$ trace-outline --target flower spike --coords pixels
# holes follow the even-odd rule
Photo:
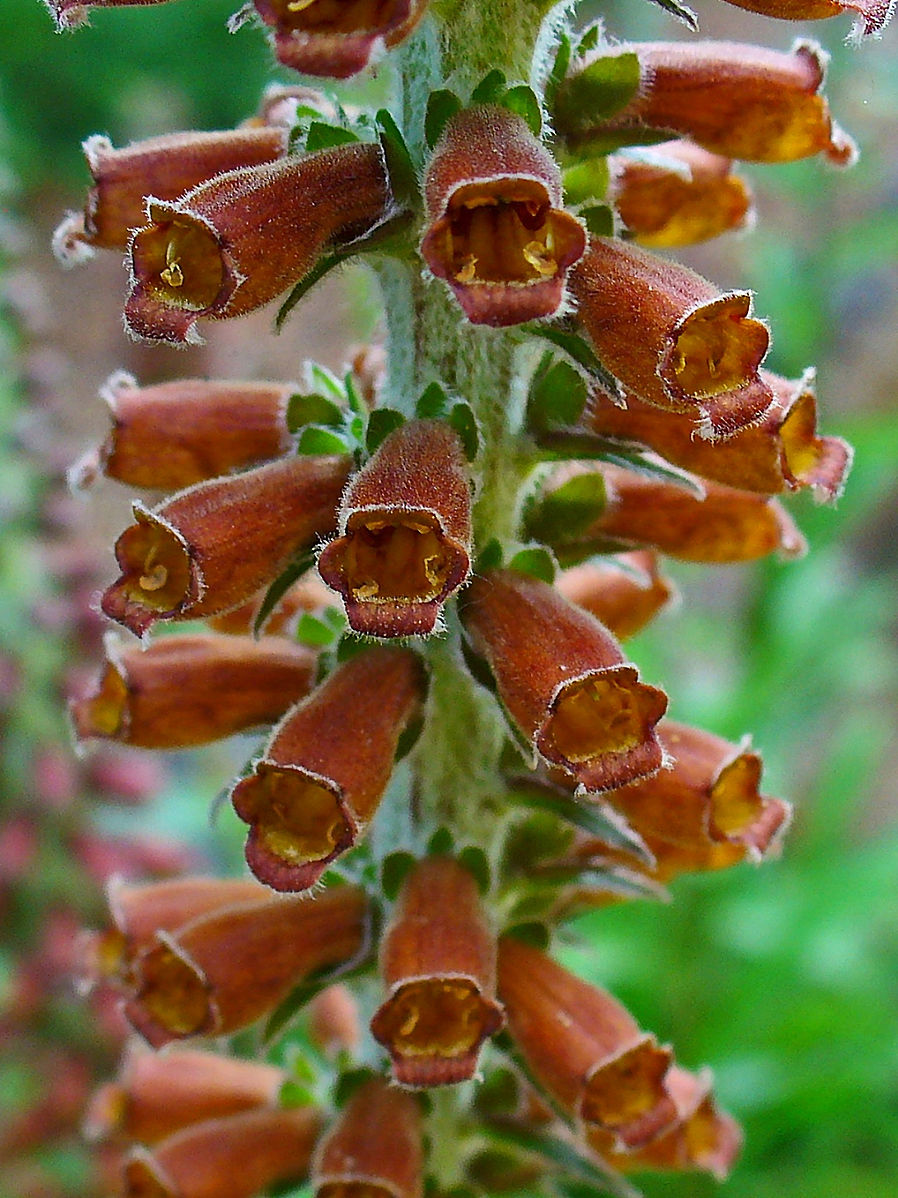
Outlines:
[[[390,1052],[395,1080],[403,1086],[420,1087],[453,1084],[471,1079],[475,1072],[482,1042],[502,1028],[505,1016],[495,998],[496,945],[485,918],[473,876],[454,860],[435,857],[421,860],[406,878],[390,924],[382,939],[380,957],[381,972],[390,994],[372,1018],[371,1032]]]
[[[389,435],[363,470],[352,478],[343,499],[340,515],[340,537],[326,545],[319,556],[318,569],[325,582],[342,595],[350,625],[356,632],[380,638],[432,633],[444,600],[466,582],[470,571],[471,485],[462,444],[452,429],[438,421],[410,421]]]
[[[582,256],[586,245],[583,225],[561,207],[562,193],[559,167],[522,118],[503,108],[487,105],[461,111],[449,121],[428,168],[425,187],[429,225],[420,250],[433,275],[446,281],[471,323],[502,327],[552,315],[561,307],[568,269]]]
[[[218,614],[244,602],[282,570],[319,535],[333,530],[336,505],[351,465],[348,457],[292,457],[234,476],[212,480],[181,491],[152,510],[137,502],[132,506],[136,521],[119,538],[114,549],[122,574],[103,594],[101,605],[104,613],[142,637],[157,620],[181,620]]]
[[[130,244],[131,291],[125,307],[125,327],[135,338],[183,343],[201,343],[194,326],[198,318],[223,319],[244,315],[273,300],[305,276],[328,246],[336,240],[351,241],[385,220],[391,201],[381,150],[374,144],[352,144],[219,175],[172,202],[147,198],[148,225],[137,230]]]
[[[329,864],[354,845],[374,814],[392,774],[399,737],[416,715],[423,697],[424,679],[420,659],[408,649],[371,648],[343,663],[311,696],[285,715],[250,776],[237,783],[231,795],[236,814],[251,827],[245,853],[250,868],[259,879],[278,891],[304,891],[315,884]]]

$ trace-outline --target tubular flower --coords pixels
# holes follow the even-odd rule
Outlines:
[[[293,636],[297,622],[303,613],[320,611],[332,605],[333,595],[318,578],[310,572],[288,589],[263,623],[263,631],[270,636]],[[208,619],[209,626],[216,631],[230,635],[248,635],[253,632],[268,588],[264,588],[251,599],[237,608]]]
[[[816,429],[816,403],[813,370],[794,382],[761,369],[760,377],[774,394],[774,402],[758,423],[718,443],[694,437],[695,427],[688,414],[663,411],[629,395],[626,408],[620,408],[598,392],[593,393],[588,420],[590,429],[600,436],[644,445],[674,464],[704,478],[744,490],[767,495],[809,487],[818,501],[834,502],[841,493],[851,462],[851,448],[842,438],[818,436]]]
[[[137,5],[149,5],[169,2],[167,0],[44,0],[57,23],[59,29],[75,28],[88,22],[90,9],[97,7],[117,7]]]
[[[284,638],[268,637],[258,640],[248,637],[217,635],[194,635],[159,639],[145,649],[127,646],[110,637],[106,642],[108,663],[93,692],[69,705],[77,736],[108,738],[143,748],[172,749],[203,744],[278,720],[291,705],[307,694],[314,680],[316,657],[311,651]]]
[[[286,424],[286,404],[295,390],[291,384],[214,381],[187,379],[143,387],[129,373],[115,372],[99,393],[108,406],[112,427],[99,448],[90,451],[69,471],[69,483],[77,488],[89,485],[99,474],[133,487],[174,490],[285,455],[294,445]]]
[[[163,1054],[135,1050],[128,1054],[119,1081],[102,1086],[95,1094],[86,1116],[85,1132],[92,1140],[120,1136],[146,1144],[153,1144],[190,1125],[260,1107],[275,1107],[286,1075],[282,1069],[271,1065],[198,1051],[176,1050]]]
[[[226,171],[257,166],[286,156],[290,130],[270,125],[217,132],[183,132],[140,141],[116,150],[105,136],[93,135],[82,144],[94,185],[90,190],[83,214],[69,213],[57,229],[53,241],[55,253],[64,265],[73,265],[91,257],[94,249],[126,250],[133,231],[146,222],[146,197],[152,196],[158,200],[174,200],[189,190]]]
[[[559,91],[556,122],[559,132],[571,145],[580,146],[615,136],[648,132],[687,137],[708,151],[729,158],[771,163],[792,161],[822,153],[833,164],[843,166],[853,163],[857,154],[855,143],[833,122],[826,99],[822,94],[827,57],[816,43],[799,40],[788,54],[747,44],[706,41],[689,43],[633,43],[615,47],[614,56],[636,54],[641,79],[635,97],[606,121],[596,124],[578,94],[578,76],[600,59],[609,57],[604,50],[579,62]]]
[[[350,990],[344,985],[335,983],[321,991],[310,1001],[308,1032],[310,1039],[327,1057],[336,1058],[342,1053],[354,1053],[360,1043],[361,1035],[358,1005]]]
[[[651,1142],[673,1124],[678,1114],[665,1080],[671,1065],[671,1050],[657,1046],[655,1038],[642,1032],[634,1019],[611,995],[582,981],[537,949],[507,935],[499,940],[499,993],[506,1007],[510,1033],[531,1071],[552,1097],[586,1129],[601,1129],[621,1152],[631,1152]]]
[[[506,570],[493,570],[474,580],[467,593],[462,617],[473,648],[486,659],[494,675],[501,701],[516,726],[543,759],[564,769],[589,792],[607,790],[654,773],[662,765],[663,753],[653,728],[667,708],[665,693],[639,681],[635,667],[627,662],[612,635],[592,616],[570,603],[547,583]]]
[[[135,960],[133,990],[125,1005],[125,1013],[132,1024],[154,1048],[185,1037],[226,1035],[248,1026],[275,1008],[292,988],[322,967],[348,963],[366,947],[368,906],[364,892],[353,886],[336,886],[312,901],[278,896],[207,913],[170,932],[161,930]]]
[[[561,562],[580,561],[591,553],[649,547],[680,560],[721,564],[748,561],[776,552],[785,559],[799,557],[806,551],[806,542],[785,509],[773,498],[708,482],[693,488],[653,478],[622,468],[603,463],[607,503],[599,518],[576,539],[552,545]]]
[[[711,1092],[711,1080],[709,1070],[695,1075],[675,1065],[668,1072],[667,1085],[676,1107],[676,1119],[673,1126],[652,1142],[627,1153],[615,1151],[609,1135],[600,1129],[587,1129],[587,1140],[596,1152],[616,1169],[625,1172],[645,1170],[704,1170],[722,1181],[727,1177],[741,1150],[742,1138],[738,1125],[729,1115],[718,1108]]]
[[[751,317],[751,295],[747,292],[720,293],[708,281],[684,267],[614,238],[591,237],[586,255],[571,272],[571,290],[577,302],[577,318],[606,367],[642,401],[663,409],[694,414],[699,435],[712,441],[730,436],[760,420],[775,401],[771,389],[758,370],[769,348],[769,331],[762,322]]]
[[[306,75],[345,79],[361,71],[367,64],[373,52],[382,44],[389,48],[398,44],[410,34],[426,11],[428,0],[345,0],[339,3],[329,0],[252,0],[261,19],[272,28],[275,54],[280,62]]]
[[[653,777],[608,793],[607,802],[624,816],[638,835],[702,850],[711,844],[727,842],[742,846],[749,859],[760,861],[788,826],[791,810],[788,804],[778,799],[765,798],[758,792],[762,768],[761,758],[743,745],[734,745],[710,733],[667,720],[659,725],[658,734],[672,765]]]
[[[356,632],[382,638],[432,633],[444,600],[466,582],[470,572],[471,512],[471,484],[462,444],[454,431],[444,423],[429,420],[408,422],[389,435],[361,472],[353,477],[343,497],[339,519],[340,537],[326,545],[319,556],[318,569],[325,582],[342,595],[350,625]]]
[[[830,18],[846,13],[857,14],[852,31],[852,39],[880,34],[891,19],[895,6],[895,0],[725,0],[734,6],[770,17],[792,20],[814,20]]]
[[[496,944],[486,920],[473,876],[453,859],[432,857],[419,861],[405,880],[390,924],[381,942],[380,968],[389,996],[372,1018],[371,1031],[390,1053],[395,1081],[404,1086],[421,1087],[459,1083],[473,1078],[482,1042],[501,1028],[505,1019],[495,996]]]
[[[125,1161],[123,1198],[252,1198],[276,1183],[299,1182],[306,1177],[316,1138],[321,1128],[321,1115],[315,1107],[304,1107],[295,1109],[250,1111],[197,1123],[163,1140],[151,1150],[135,1148]]]
[[[446,281],[471,323],[503,327],[555,314],[562,302],[568,269],[582,256],[586,243],[583,225],[563,209],[560,171],[549,152],[531,132],[523,119],[503,108],[489,105],[463,110],[448,122],[426,173],[425,192],[429,225],[420,250],[433,275]]]
[[[745,182],[731,171],[731,160],[709,152],[685,139],[661,144],[655,148],[656,159],[643,160],[614,156],[608,160],[611,177],[610,195],[624,224],[640,245],[655,248],[674,248],[696,244],[716,237],[725,232],[744,228],[753,218],[751,194]]]
[[[174,930],[208,913],[240,905],[271,900],[270,891],[253,881],[190,877],[136,886],[125,886],[117,878],[108,886],[108,901],[113,923],[112,929],[90,936],[85,947],[88,981],[104,980],[125,988],[133,987],[135,962],[140,953],[152,943],[157,932]]]
[[[114,549],[122,574],[103,594],[101,604],[103,612],[141,637],[159,619],[187,620],[218,614],[244,602],[271,580],[318,536],[333,529],[336,505],[350,469],[349,457],[290,457],[234,476],[211,480],[181,491],[152,510],[137,502],[132,506],[136,522],[120,536]]]
[[[316,1198],[419,1198],[423,1192],[423,1155],[421,1117],[417,1101],[412,1095],[375,1077],[363,1083],[354,1093],[318,1145],[311,1168],[311,1184]]]
[[[349,241],[379,224],[387,214],[391,199],[381,151],[377,145],[355,143],[222,174],[198,186],[173,202],[147,198],[148,225],[136,231],[130,244],[131,291],[125,307],[125,326],[134,337],[180,343],[200,343],[194,326],[197,318],[222,319],[243,315],[270,302],[308,273],[326,247],[336,240]]]
[[[236,784],[231,796],[237,815],[250,826],[245,858],[254,874],[269,886],[280,891],[304,891],[313,885],[332,861],[354,845],[377,808],[391,775],[401,734],[416,716],[423,696],[423,673],[419,657],[406,649],[374,648],[346,660],[312,695],[288,713],[274,732],[253,773]]]
[[[568,600],[593,615],[618,639],[625,639],[637,633],[674,599],[676,594],[673,584],[659,573],[656,555],[650,551],[638,551],[600,562],[578,566],[561,573],[556,582],[557,590]]]

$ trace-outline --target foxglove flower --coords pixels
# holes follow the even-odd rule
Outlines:
[[[660,574],[655,554],[650,551],[636,551],[631,553],[574,567],[561,573],[556,582],[556,588],[566,599],[593,615],[618,639],[624,639],[637,633],[676,597],[674,584]]]
[[[894,12],[895,0],[724,0],[734,6],[771,17],[797,21],[826,19],[848,13],[856,16],[851,39],[881,34]]]

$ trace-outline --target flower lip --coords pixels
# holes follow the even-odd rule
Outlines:
[[[123,576],[104,593],[101,607],[106,615],[124,624],[138,635],[142,635],[156,619],[173,616],[200,598],[205,591],[202,576],[183,536],[158,514],[151,511],[138,501],[132,507],[136,523],[125,530],[116,543],[116,554]]]
[[[217,1009],[212,989],[200,970],[181,949],[169,933],[161,931],[156,934],[156,944],[140,954],[136,969],[138,984],[135,997],[126,1003],[126,1012],[129,1020],[153,1047],[161,1047],[171,1039],[199,1035],[213,1030],[217,1022]]]

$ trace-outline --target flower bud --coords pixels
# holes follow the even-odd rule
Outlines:
[[[855,41],[865,36],[880,35],[891,18],[895,5],[895,0],[725,0],[734,6],[769,17],[790,20],[814,20],[830,18],[846,13],[857,14],[849,40]]]
[[[680,560],[719,564],[751,561],[776,551],[785,560],[802,556],[807,544],[788,513],[775,499],[709,482],[699,486],[698,494],[694,489],[607,464],[601,465],[606,491],[606,506],[596,521],[574,540],[552,545],[561,560],[581,560],[590,553],[649,547]]]
[[[587,1139],[593,1149],[613,1168],[621,1172],[649,1170],[704,1170],[721,1182],[727,1177],[741,1149],[742,1139],[740,1128],[733,1118],[718,1108],[711,1092],[711,1078],[707,1070],[696,1076],[675,1065],[667,1073],[666,1083],[676,1109],[676,1118],[672,1126],[653,1141],[624,1153],[615,1150],[608,1134],[602,1129],[587,1129]]]
[[[788,54],[748,44],[707,41],[687,43],[633,43],[615,47],[611,55],[604,49],[580,61],[559,90],[555,117],[557,131],[572,146],[624,141],[631,131],[636,141],[644,140],[646,130],[689,138],[703,148],[724,157],[761,162],[788,162],[822,153],[834,165],[851,165],[858,155],[854,142],[832,120],[827,102],[822,93],[827,57],[816,43],[799,40]],[[635,53],[641,75],[635,96],[607,120],[594,120],[577,79],[601,59]]]
[[[671,1050],[659,1047],[654,1037],[641,1032],[635,1020],[611,995],[580,980],[537,949],[506,935],[499,940],[499,991],[507,1011],[509,1030],[534,1076],[564,1109],[588,1129],[599,1128],[623,1151],[631,1151],[652,1141],[675,1121],[677,1111],[665,1082],[671,1062]]]
[[[363,891],[350,885],[329,889],[313,901],[279,896],[210,912],[173,931],[160,931],[134,962],[134,987],[124,1011],[130,1022],[154,1048],[185,1037],[226,1035],[248,1026],[275,1008],[295,986],[323,967],[347,963],[364,949],[367,936],[367,901]]]
[[[115,372],[99,392],[109,408],[112,426],[102,445],[84,455],[68,473],[70,486],[80,488],[91,484],[99,474],[133,487],[174,490],[285,455],[294,444],[286,425],[286,405],[295,388],[290,384],[212,381],[188,379],[142,387],[126,372]]]
[[[93,1097],[85,1120],[85,1134],[93,1140],[121,1136],[147,1144],[153,1144],[190,1125],[260,1107],[275,1107],[286,1075],[281,1068],[253,1061],[240,1060],[205,1052],[176,1050],[163,1054],[134,1050],[128,1054],[119,1080],[102,1086]]]
[[[422,1198],[424,1165],[420,1112],[415,1097],[400,1089],[390,1086],[381,1078],[372,1078],[357,1089],[317,1147],[311,1170],[311,1184],[316,1198]]]
[[[555,587],[566,599],[590,613],[618,639],[625,639],[637,633],[676,597],[674,585],[659,573],[656,555],[650,551],[636,551],[619,557],[578,566],[560,573]]]
[[[562,302],[568,268],[582,256],[586,242],[582,224],[563,209],[560,171],[553,158],[520,117],[501,107],[487,105],[460,111],[447,124],[427,171],[425,190],[429,225],[421,246],[422,255],[434,276],[446,281],[471,323],[503,327],[555,314]]]
[[[336,983],[321,991],[309,1002],[309,1016],[308,1033],[311,1040],[327,1057],[336,1058],[342,1053],[352,1053],[357,1049],[361,1036],[358,1005],[350,990],[342,984]]]
[[[710,442],[695,436],[695,426],[689,414],[662,410],[629,395],[626,408],[619,407],[597,392],[592,397],[588,421],[591,430],[600,436],[632,442],[651,448],[671,463],[707,479],[748,491],[769,494],[809,487],[818,501],[834,502],[840,495],[851,463],[851,448],[842,438],[817,436],[813,371],[794,383],[763,369],[758,374],[774,395],[774,402],[757,423],[721,441]]]
[[[183,343],[202,343],[194,327],[198,318],[223,319],[244,315],[268,303],[305,276],[334,239],[351,240],[383,221],[391,201],[381,150],[375,145],[355,143],[218,175],[171,202],[147,198],[148,225],[136,230],[130,244],[131,291],[125,307],[125,327],[135,338]]]
[[[211,480],[181,491],[151,510],[138,501],[132,506],[136,521],[119,538],[114,549],[123,575],[104,592],[101,603],[103,612],[141,637],[159,619],[182,620],[214,615],[239,605],[276,576],[319,535],[334,528],[336,505],[351,466],[348,457],[299,457],[283,459],[238,475]]]
[[[373,5],[362,0],[345,0],[337,6],[322,0],[251,0],[261,18],[272,29],[275,54],[280,62],[306,75],[345,79],[361,71],[379,46],[394,47],[410,34],[426,11],[428,0],[391,0]]]
[[[471,484],[463,448],[457,435],[447,424],[429,420],[407,422],[388,436],[361,472],[352,478],[343,497],[339,519],[340,537],[323,547],[317,566],[324,581],[342,595],[350,625],[356,632],[380,638],[432,633],[444,600],[464,584],[470,574],[471,510]]]
[[[164,637],[144,649],[127,646],[108,636],[106,643],[108,663],[93,692],[69,705],[77,736],[109,738],[146,749],[174,749],[203,744],[278,720],[288,708],[308,692],[314,679],[317,658],[308,649],[279,637],[254,638],[219,635]]]
[[[406,649],[374,648],[346,660],[315,692],[288,713],[274,732],[252,774],[237,783],[231,795],[237,815],[250,826],[245,855],[252,872],[267,885],[279,891],[303,891],[312,886],[335,858],[353,846],[374,814],[391,776],[400,736],[419,711],[425,681],[418,656]]]
[[[381,942],[380,969],[389,996],[372,1018],[371,1032],[390,1052],[395,1080],[403,1086],[422,1087],[459,1083],[473,1078],[482,1042],[503,1027],[504,1016],[495,996],[496,943],[487,921],[473,876],[453,859],[432,857],[419,861],[405,880],[393,916]]]
[[[94,185],[90,190],[83,214],[69,213],[57,229],[52,240],[55,253],[65,266],[88,260],[94,249],[126,250],[132,231],[146,223],[146,197],[151,196],[158,200],[173,200],[202,183],[226,171],[255,166],[286,156],[290,130],[269,126],[214,132],[182,132],[140,141],[116,150],[105,136],[95,134],[82,144]]]
[[[697,434],[710,440],[729,436],[760,420],[775,400],[771,389],[757,371],[767,352],[770,338],[766,325],[750,317],[751,295],[747,292],[720,293],[708,281],[684,267],[615,238],[591,237],[586,255],[571,272],[571,289],[577,302],[577,317],[605,366],[642,401],[660,408],[694,415]]]
[[[664,143],[654,148],[651,161],[613,155],[608,162],[611,178],[610,194],[622,220],[637,242],[651,248],[676,248],[701,243],[729,231],[744,228],[753,218],[750,192],[745,182],[731,171],[731,160],[709,152],[685,139]]]
[[[467,593],[462,617],[474,651],[485,657],[493,673],[504,708],[525,737],[545,760],[561,767],[588,791],[603,791],[654,773],[662,765],[663,753],[653,729],[668,705],[664,692],[640,682],[636,668],[628,663],[612,635],[592,616],[565,600],[551,585],[509,570],[494,570],[474,580]]]
[[[305,1177],[321,1122],[319,1111],[311,1106],[286,1110],[268,1110],[244,1112],[195,1124],[163,1140],[150,1151],[140,1148],[133,1150],[125,1162],[123,1198],[253,1198],[276,1183],[299,1182]]]

